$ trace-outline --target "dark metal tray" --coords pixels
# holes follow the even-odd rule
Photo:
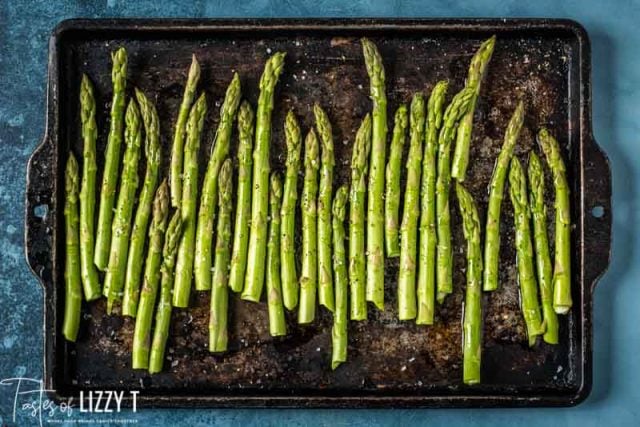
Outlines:
[[[138,405],[185,407],[228,406],[363,407],[574,406],[590,393],[592,376],[592,288],[609,263],[611,224],[611,192],[609,163],[593,139],[591,128],[590,46],[585,30],[574,21],[541,19],[511,20],[313,20],[79,20],[62,22],[54,32],[50,44],[46,136],[29,161],[26,203],[26,250],[28,262],[45,288],[45,382],[59,400],[78,395],[80,391],[97,389],[140,390]],[[534,133],[541,124],[550,127],[564,147],[572,193],[573,297],[576,304],[568,316],[561,318],[561,345],[528,347],[519,309],[510,201],[504,198],[500,290],[484,296],[485,331],[481,385],[469,387],[461,384],[461,312],[464,284],[464,244],[457,207],[453,209],[455,292],[437,310],[436,324],[428,328],[397,320],[395,305],[396,262],[387,261],[386,312],[369,309],[369,321],[349,324],[349,361],[334,372],[330,369],[330,315],[323,309],[314,325],[297,327],[294,314],[288,317],[290,334],[281,340],[269,337],[265,304],[246,303],[232,296],[230,307],[230,351],[222,357],[207,352],[208,294],[194,292],[190,310],[174,310],[165,373],[153,376],[130,369],[132,320],[105,314],[104,302],[86,305],[78,343],[66,343],[60,333],[63,309],[63,171],[69,149],[81,154],[78,121],[78,81],[84,71],[94,80],[98,99],[99,153],[105,146],[110,98],[110,51],[123,44],[129,50],[129,90],[135,84],[156,100],[161,119],[162,141],[166,162],[173,124],[191,54],[196,53],[203,67],[202,87],[208,93],[211,107],[205,126],[200,169],[204,171],[220,101],[233,70],[240,71],[244,96],[255,104],[259,76],[268,52],[287,51],[285,71],[278,87],[273,125],[272,164],[275,170],[283,169],[283,116],[290,107],[295,109],[305,129],[313,124],[310,107],[316,100],[325,106],[334,124],[337,164],[336,185],[347,181],[351,144],[358,122],[370,108],[367,80],[358,38],[368,36],[378,44],[386,63],[390,112],[418,89],[428,93],[438,79],[449,79],[451,94],[463,87],[467,64],[480,41],[495,33],[498,41],[476,114],[470,169],[466,184],[477,200],[483,218],[487,200],[487,186],[506,125],[518,98],[526,99],[526,121],[515,154],[523,159],[535,145]]]

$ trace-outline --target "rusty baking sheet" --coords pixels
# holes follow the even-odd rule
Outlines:
[[[186,407],[215,406],[375,407],[552,406],[577,404],[588,395],[591,385],[592,345],[592,292],[595,282],[608,265],[611,227],[610,174],[608,162],[591,135],[590,48],[586,33],[578,23],[564,20],[85,20],[65,21],[54,31],[50,44],[47,133],[29,162],[26,209],[26,247],[29,264],[45,288],[45,387],[56,390],[57,399],[96,389],[139,390],[138,405]],[[194,292],[189,310],[174,310],[164,373],[152,376],[130,369],[132,319],[106,315],[104,302],[84,305],[82,327],[77,344],[66,343],[60,333],[63,309],[63,171],[69,149],[81,154],[77,98],[81,73],[86,72],[95,83],[99,132],[98,149],[101,153],[106,143],[108,111],[111,97],[110,51],[125,45],[129,54],[128,91],[137,86],[158,103],[166,167],[176,113],[192,52],[196,54],[202,66],[201,88],[207,92],[211,110],[206,119],[200,167],[204,171],[222,97],[234,70],[241,73],[243,96],[255,105],[263,63],[272,51],[287,51],[285,70],[278,86],[273,120],[272,165],[276,171],[284,168],[283,118],[288,109],[294,108],[305,131],[313,124],[311,106],[320,101],[333,121],[337,164],[335,186],[347,182],[352,142],[359,122],[369,109],[368,82],[358,39],[366,35],[378,44],[386,65],[390,118],[394,109],[418,90],[427,94],[439,79],[449,79],[451,95],[463,87],[468,62],[481,41],[494,33],[499,37],[476,112],[469,174],[465,184],[477,201],[483,221],[488,197],[487,186],[508,120],[519,98],[526,100],[526,121],[515,152],[522,160],[535,145],[534,134],[541,125],[549,127],[563,145],[572,193],[573,297],[576,305],[567,317],[561,317],[560,345],[528,347],[518,303],[512,213],[508,196],[504,201],[499,291],[484,295],[484,341],[481,385],[465,387],[461,380],[461,319],[465,280],[464,241],[457,208],[453,209],[455,292],[437,309],[435,326],[423,327],[397,320],[395,290],[398,261],[387,259],[385,288],[386,312],[370,309],[368,322],[349,322],[349,360],[334,372],[330,368],[330,314],[322,308],[312,326],[297,326],[294,314],[288,314],[288,337],[275,339],[269,336],[266,306],[231,298],[229,352],[217,357],[207,352],[208,293]],[[603,206],[605,215],[597,218],[590,213],[595,206]]]

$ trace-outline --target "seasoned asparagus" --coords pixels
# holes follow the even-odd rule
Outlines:
[[[126,147],[123,158],[123,165],[115,214],[113,219],[111,245],[107,272],[105,276],[104,289],[108,291],[107,312],[111,313],[114,302],[121,299],[125,276],[131,230],[131,223],[135,197],[139,182],[138,175],[138,163],[140,155],[140,149],[142,142],[142,129],[139,110],[135,101],[131,100],[128,105],[125,117],[125,143]]]
[[[121,146],[123,137],[125,104],[125,92],[127,69],[127,53],[123,47],[112,53],[112,75],[113,93],[110,117],[110,127],[105,157],[104,169],[100,195],[99,211],[96,236],[96,243],[94,255],[94,262],[98,269],[105,271],[109,262],[111,239],[113,211],[116,194]],[[103,296],[109,296],[109,290],[103,288]]]
[[[281,234],[280,238],[281,264],[281,282],[284,305],[289,311],[295,309],[298,303],[299,288],[296,267],[294,240],[295,232],[295,216],[298,196],[297,191],[298,174],[300,168],[301,146],[301,132],[293,110],[288,112],[285,122],[285,133],[287,149],[286,171],[281,211]]]
[[[269,236],[268,237],[266,277],[268,310],[269,316],[269,328],[271,336],[281,336],[286,335],[286,326],[282,293],[280,271],[280,228],[281,222],[280,213],[282,197],[282,181],[278,173],[272,173],[270,183],[270,199],[269,197],[270,209]]]
[[[530,187],[529,192],[529,202],[533,220],[534,246],[535,250],[537,275],[541,298],[543,317],[546,327],[543,337],[544,341],[550,344],[558,344],[558,319],[553,307],[553,269],[548,244],[545,199],[545,191],[544,172],[540,158],[532,151],[529,156],[528,173]]]
[[[230,159],[226,159],[222,165],[217,179],[219,186],[218,203],[219,213],[216,232],[215,262],[212,275],[209,327],[209,352],[223,352],[227,350],[228,334],[227,326],[228,318],[228,276],[230,259],[231,231],[231,201],[233,193],[232,171],[232,163]]]
[[[65,267],[64,271],[65,287],[65,307],[63,325],[63,334],[66,340],[75,342],[78,332],[81,314],[81,303],[82,297],[80,263],[79,223],[78,200],[79,175],[77,162],[73,154],[70,152],[65,171],[65,201],[64,206],[65,228]]]
[[[467,242],[467,283],[464,307],[463,330],[463,380],[465,384],[476,384],[480,382],[482,343],[482,267],[481,228],[476,206],[472,197],[461,184],[456,183],[456,190],[460,211],[463,221],[463,233]]]
[[[99,281],[98,272],[94,263],[95,236],[94,231],[96,192],[96,176],[97,172],[96,151],[97,127],[95,117],[96,108],[93,87],[87,75],[83,74],[80,90],[80,96],[81,126],[83,142],[83,169],[79,199],[80,210],[79,214],[80,242],[80,262],[82,283],[85,298],[88,302],[101,297],[101,286]]]
[[[425,122],[425,105],[423,95],[418,93],[413,96],[410,109],[410,146],[406,165],[407,173],[400,241],[401,245],[398,285],[398,315],[400,320],[409,320],[416,318],[416,278],[417,258],[416,254],[418,226],[420,211],[420,187],[422,156],[422,146],[424,138]]]
[[[161,372],[164,360],[164,354],[169,330],[172,308],[172,292],[174,277],[175,260],[183,229],[183,224],[180,211],[178,209],[172,217],[167,228],[165,235],[162,257],[160,292],[159,300],[157,305],[154,330],[151,351],[149,359],[149,373],[156,373]]]
[[[436,159],[438,147],[438,134],[443,120],[443,108],[448,86],[447,81],[439,81],[433,89],[428,102],[428,112],[426,126],[425,146],[422,167],[421,204],[418,278],[417,291],[417,312],[416,323],[420,325],[430,325],[434,323],[436,278],[436,247],[437,243],[436,228]]]
[[[274,105],[274,90],[283,68],[285,53],[279,52],[268,58],[260,83],[260,93],[256,118],[256,126],[253,159],[253,185],[250,230],[244,289],[242,293],[242,299],[257,302],[260,298],[264,284],[267,238],[267,226],[270,162],[269,158],[271,138],[271,118]]]
[[[452,163],[451,176],[459,182],[464,182],[469,161],[469,153],[471,141],[471,134],[473,126],[473,120],[476,103],[479,96],[482,80],[485,74],[493,53],[495,44],[496,37],[495,35],[483,42],[473,57],[470,64],[466,84],[467,87],[473,87],[475,93],[468,112],[462,117],[458,128],[456,144]]]
[[[400,189],[401,164],[403,148],[406,138],[406,130],[408,122],[407,108],[405,104],[401,104],[396,111],[395,115],[393,132],[388,160],[386,168],[385,207],[385,239],[386,253],[388,257],[396,257],[400,256],[399,225]]]
[[[370,40],[363,38],[362,43],[365,62],[370,81],[370,96],[373,105],[372,114],[372,135],[367,207],[367,235],[366,240],[367,248],[366,252],[367,260],[366,299],[374,304],[380,310],[384,310],[384,189],[387,125],[387,99],[385,91],[385,73],[381,56],[377,48]]]
[[[302,198],[302,268],[300,282],[300,296],[298,316],[298,323],[303,324],[311,323],[315,317],[317,278],[317,217],[316,198],[318,190],[319,150],[319,146],[316,134],[312,128],[307,135],[305,142],[305,156],[304,161],[305,171]]]
[[[203,182],[197,221],[195,245],[194,272],[195,290],[207,290],[211,288],[212,251],[213,230],[218,188],[218,176],[221,166],[229,152],[232,128],[233,122],[239,105],[241,93],[239,74],[235,73],[228,87],[220,112],[220,119],[213,143],[211,154]]]
[[[181,212],[184,229],[177,254],[173,295],[173,307],[188,307],[191,287],[194,259],[194,245],[196,226],[196,207],[198,192],[198,161],[201,135],[207,108],[205,93],[203,93],[194,104],[190,112],[186,130],[186,139],[184,147],[184,166],[182,200],[179,208]]]
[[[367,316],[367,308],[365,296],[366,278],[366,266],[364,262],[365,244],[365,212],[367,177],[369,152],[371,147],[371,115],[367,114],[363,120],[357,132],[353,148],[351,164],[351,180],[349,208],[349,269],[350,303],[350,320],[365,320]]]
[[[515,156],[511,161],[509,172],[509,181],[510,195],[514,211],[515,233],[515,242],[517,253],[517,263],[521,297],[521,306],[527,329],[530,347],[534,345],[538,335],[542,335],[545,331],[545,326],[541,318],[538,296],[538,290],[534,270],[533,249],[531,241],[530,220],[530,212],[527,197],[527,186],[525,174],[518,160]]]
[[[437,296],[438,301],[442,303],[447,294],[451,293],[453,289],[452,274],[452,256],[449,197],[451,176],[450,169],[451,144],[455,136],[458,123],[461,118],[468,110],[474,95],[474,88],[467,87],[456,94],[444,113],[442,127],[439,133],[436,190],[436,227],[437,235],[436,258],[436,274]]]
[[[330,312],[334,310],[334,300],[332,267],[331,206],[332,202],[333,170],[335,165],[332,130],[330,121],[326,113],[318,104],[314,104],[314,111],[316,126],[321,144],[321,156],[320,177],[317,206],[317,216],[318,224],[317,228],[318,246],[318,296],[319,304],[325,306]]]
[[[489,187],[489,201],[485,232],[483,287],[483,291],[495,291],[498,287],[498,273],[500,238],[500,222],[501,206],[504,190],[504,186],[513,152],[515,146],[517,142],[524,118],[524,106],[522,102],[519,102],[509,123],[506,130],[503,145],[496,162]]]
[[[333,203],[333,215],[332,219],[333,237],[333,267],[335,274],[335,309],[333,317],[332,338],[332,369],[336,369],[341,363],[346,361],[347,357],[347,333],[348,311],[348,283],[345,246],[344,242],[345,236],[344,222],[346,213],[346,205],[349,191],[347,186],[343,185],[337,191]]]
[[[557,314],[567,314],[572,305],[571,288],[571,264],[570,241],[571,221],[569,195],[570,190],[567,182],[565,166],[558,143],[548,130],[543,128],[539,131],[538,141],[545,155],[548,164],[552,172],[555,192],[555,257],[553,273],[553,287],[554,291],[553,306]]]
[[[162,260],[162,254],[170,201],[169,191],[166,179],[161,184],[156,192],[153,204],[153,216],[149,231],[149,243],[145,266],[142,289],[140,295],[133,338],[132,353],[132,369],[147,369],[149,365],[149,357],[151,342],[151,326],[160,277],[160,271]]]
[[[189,114],[196,95],[196,91],[201,72],[200,67],[195,55],[192,55],[192,59],[183,96],[175,126],[174,137],[171,151],[170,168],[170,179],[171,203],[174,208],[178,208],[182,201],[182,197],[184,146],[184,141]]]
[[[254,123],[254,112],[249,102],[243,101],[238,110],[238,150],[237,154],[238,162],[238,177],[233,244],[229,282],[229,286],[232,291],[237,293],[243,290],[247,257],[247,250],[249,235],[249,221],[251,213],[252,154]]]
[[[144,93],[136,89],[136,97],[140,110],[146,135],[145,148],[147,163],[143,186],[141,192],[132,230],[125,277],[125,283],[122,310],[123,315],[136,317],[143,260],[143,254],[149,219],[151,212],[154,194],[159,180],[159,173],[161,158],[161,151],[159,133],[159,121],[156,109],[152,102],[148,100]],[[157,251],[161,252],[161,245]]]

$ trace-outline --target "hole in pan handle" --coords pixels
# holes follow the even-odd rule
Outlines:
[[[54,142],[45,135],[42,143],[35,149],[29,160],[27,168],[27,182],[25,206],[25,246],[27,262],[41,284],[52,283],[53,233],[55,218],[54,200],[55,196],[57,162],[55,158]]]
[[[592,291],[599,278],[607,269],[609,265],[611,252],[611,230],[612,218],[611,195],[611,172],[608,158],[593,138],[591,137],[584,148],[584,181],[582,185],[584,197],[584,203],[583,207],[584,221],[585,286],[589,286]]]

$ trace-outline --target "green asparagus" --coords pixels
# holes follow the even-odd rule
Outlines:
[[[260,93],[256,118],[256,126],[253,159],[253,184],[250,230],[244,291],[242,293],[242,299],[256,302],[260,300],[264,282],[267,239],[267,224],[270,166],[271,123],[272,111],[274,107],[274,97],[275,87],[283,68],[285,53],[279,52],[268,58],[260,83]]]
[[[314,112],[317,129],[321,144],[321,158],[320,177],[317,206],[317,214],[318,224],[317,228],[318,248],[318,296],[319,304],[325,306],[330,312],[334,310],[334,299],[332,269],[332,239],[331,212],[333,177],[333,170],[335,165],[333,139],[331,124],[326,113],[319,105],[315,103]]]
[[[437,243],[436,230],[436,202],[435,198],[436,176],[436,161],[438,146],[438,133],[442,124],[443,112],[443,106],[449,84],[445,81],[439,81],[433,89],[428,102],[428,112],[426,126],[425,146],[422,167],[420,234],[419,247],[419,259],[417,293],[417,312],[416,323],[420,325],[430,325],[434,323],[435,305],[436,273],[436,247]]]
[[[251,192],[252,154],[254,123],[254,112],[249,102],[243,101],[238,110],[238,150],[237,154],[238,162],[238,185],[236,197],[236,206],[231,264],[229,279],[229,286],[232,291],[237,293],[243,290],[247,257],[247,251],[249,235],[249,221],[251,213]]]
[[[416,254],[418,226],[420,211],[420,187],[422,156],[422,146],[424,138],[425,124],[425,105],[423,95],[417,92],[413,97],[410,109],[410,147],[406,165],[407,171],[400,243],[401,243],[398,285],[398,315],[400,320],[410,320],[416,318],[416,278],[417,260]]]
[[[173,295],[173,307],[188,307],[191,287],[194,259],[194,245],[196,226],[196,207],[198,192],[198,163],[200,142],[204,119],[207,109],[206,98],[204,92],[194,104],[189,115],[186,131],[186,139],[184,147],[184,166],[182,200],[180,207],[184,229],[177,254]]]
[[[298,195],[297,191],[298,175],[300,167],[301,147],[301,134],[299,126],[293,111],[288,112],[285,123],[285,131],[287,150],[286,172],[281,212],[281,237],[280,241],[281,261],[281,282],[284,305],[289,311],[295,309],[298,303],[299,288],[296,267],[294,240],[295,232],[295,218]]]
[[[555,192],[555,257],[553,273],[553,288],[554,292],[553,303],[556,314],[567,314],[572,305],[571,288],[571,262],[570,243],[571,221],[569,195],[569,188],[566,176],[566,170],[558,142],[545,128],[539,130],[538,139],[552,173]]]
[[[353,148],[351,164],[351,180],[349,208],[349,269],[350,303],[350,320],[367,320],[367,308],[365,296],[366,276],[366,266],[364,262],[365,244],[365,212],[367,177],[369,152],[371,147],[371,115],[367,114],[363,120],[357,132]]]
[[[542,305],[543,319],[546,325],[546,330],[543,336],[544,341],[550,344],[558,344],[558,319],[553,307],[553,293],[552,266],[548,243],[545,201],[545,191],[544,172],[540,158],[532,151],[529,156],[528,173],[530,187],[529,194],[529,200],[533,221],[534,245],[536,257],[536,267]]]
[[[489,187],[489,201],[485,232],[483,287],[483,291],[495,291],[498,287],[498,272],[500,241],[500,224],[501,206],[504,190],[504,186],[513,152],[518,139],[524,118],[524,106],[522,102],[519,102],[509,123],[506,130],[503,145],[495,165],[494,170]]]
[[[472,197],[461,184],[456,183],[456,190],[460,211],[463,221],[463,233],[467,242],[467,283],[464,307],[463,330],[463,380],[465,384],[480,384],[482,341],[482,267],[481,228],[476,206]]]
[[[349,192],[347,185],[343,185],[337,191],[333,203],[332,230],[333,228],[333,249],[334,253],[333,262],[333,267],[335,274],[335,309],[333,317],[332,338],[332,369],[336,369],[341,363],[346,361],[347,357],[347,334],[348,312],[348,282],[345,246],[344,242],[345,238],[345,232],[344,223],[346,212],[346,205]]]
[[[537,336],[544,334],[545,326],[541,318],[538,296],[538,290],[534,270],[533,249],[531,241],[530,220],[530,212],[527,197],[527,186],[525,174],[517,158],[512,158],[509,171],[509,180],[510,196],[514,210],[515,234],[515,242],[517,254],[517,263],[521,297],[521,306],[525,322],[530,346],[535,344]]]
[[[192,59],[183,96],[175,126],[174,136],[171,153],[170,166],[170,179],[171,203],[174,208],[178,208],[182,201],[182,197],[184,146],[184,141],[189,114],[196,95],[197,87],[201,72],[200,67],[195,55],[192,55]]]
[[[319,150],[319,146],[316,134],[312,128],[307,135],[305,142],[305,156],[304,161],[305,173],[301,205],[302,209],[302,268],[300,282],[300,296],[298,318],[299,324],[307,324],[312,322],[315,317],[316,293],[318,275],[317,270],[317,217],[316,198],[318,190]]]
[[[455,95],[453,99],[445,111],[443,118],[443,123],[439,133],[438,142],[437,176],[435,193],[436,197],[436,226],[437,236],[436,259],[436,274],[437,296],[438,302],[442,303],[447,294],[451,293],[453,289],[452,273],[452,254],[449,197],[451,174],[450,166],[451,144],[455,136],[458,122],[468,111],[474,96],[474,88],[467,87]]]
[[[100,197],[99,211],[96,236],[96,243],[94,255],[94,262],[98,269],[105,271],[108,265],[110,253],[113,211],[116,194],[121,146],[123,137],[125,104],[125,93],[127,69],[127,53],[123,47],[112,53],[113,68],[112,73],[113,94],[110,117],[110,128],[106,150],[104,168]],[[103,296],[109,296],[109,290],[103,288]]]
[[[128,256],[125,279],[125,284],[122,308],[122,315],[135,317],[137,311],[143,255],[147,227],[151,213],[153,200],[160,174],[161,152],[159,130],[159,120],[155,106],[142,92],[136,89],[136,96],[143,121],[146,136],[145,151],[147,162],[143,186],[139,198],[139,202],[135,216]],[[159,252],[162,250],[160,245]]]
[[[387,100],[385,90],[385,73],[381,56],[377,48],[370,40],[363,38],[362,43],[365,62],[370,81],[370,95],[373,105],[372,115],[373,121],[367,207],[367,235],[366,240],[367,248],[366,253],[367,261],[366,300],[372,302],[380,310],[384,310],[384,190],[387,123]]]
[[[133,211],[135,197],[139,182],[138,175],[138,165],[140,154],[140,148],[142,144],[142,128],[139,110],[135,101],[131,100],[128,105],[125,117],[125,143],[126,147],[123,158],[123,164],[116,209],[113,219],[111,245],[108,267],[105,277],[104,289],[108,290],[107,312],[111,313],[114,302],[121,299],[125,277]]]
[[[228,334],[227,326],[228,320],[228,276],[230,260],[231,240],[231,201],[233,193],[232,168],[232,161],[228,158],[222,165],[217,179],[219,186],[218,203],[219,213],[216,232],[215,262],[212,277],[209,328],[209,352],[223,352],[227,350]]]
[[[286,335],[286,326],[282,293],[280,271],[280,226],[281,222],[280,213],[282,197],[282,182],[279,174],[275,173],[271,174],[270,206],[270,214],[269,231],[267,253],[266,281],[267,287],[267,297],[269,317],[269,328],[271,336],[281,336]]]
[[[158,188],[153,203],[153,216],[149,231],[149,241],[144,273],[143,284],[141,289],[133,338],[132,353],[132,369],[147,369],[149,365],[149,357],[151,342],[151,326],[153,313],[156,302],[162,259],[162,252],[168,216],[170,200],[168,185],[165,179]]]
[[[386,253],[388,257],[400,257],[399,228],[400,186],[401,166],[403,147],[405,143],[408,120],[407,108],[405,104],[401,104],[396,111],[395,115],[393,132],[388,161],[386,168],[385,207],[385,239]]]
[[[235,72],[233,78],[227,89],[224,101],[220,110],[220,120],[213,143],[211,154],[204,178],[200,200],[200,206],[198,212],[196,234],[194,272],[195,289],[201,291],[211,289],[212,246],[215,211],[218,188],[218,176],[221,166],[229,152],[233,122],[239,105],[241,92],[239,75]]]
[[[63,325],[63,335],[69,341],[75,342],[78,332],[81,314],[81,303],[82,297],[80,265],[79,221],[78,202],[79,175],[77,162],[73,154],[69,153],[65,174],[65,201],[64,206],[65,228],[65,243],[66,247],[64,276],[65,280],[65,307]]]
[[[88,302],[101,297],[101,288],[97,270],[94,263],[95,238],[94,231],[96,192],[96,175],[97,171],[96,152],[97,126],[95,116],[96,108],[93,87],[87,75],[83,75],[80,90],[80,100],[83,146],[83,169],[80,193],[79,196],[80,214],[80,262],[82,282],[85,298]]]
[[[174,277],[175,258],[181,238],[183,229],[183,225],[180,211],[178,209],[172,217],[167,228],[165,235],[162,258],[160,286],[160,294],[157,306],[151,351],[149,359],[149,371],[151,374],[161,372],[163,366],[165,349],[169,330],[172,308],[172,292]]]
[[[483,42],[473,57],[470,64],[466,84],[466,86],[475,88],[475,94],[468,111],[461,120],[458,128],[456,144],[452,163],[451,176],[459,182],[464,182],[469,161],[469,153],[471,142],[471,136],[475,106],[480,92],[481,84],[494,50],[496,37],[495,35]]]

